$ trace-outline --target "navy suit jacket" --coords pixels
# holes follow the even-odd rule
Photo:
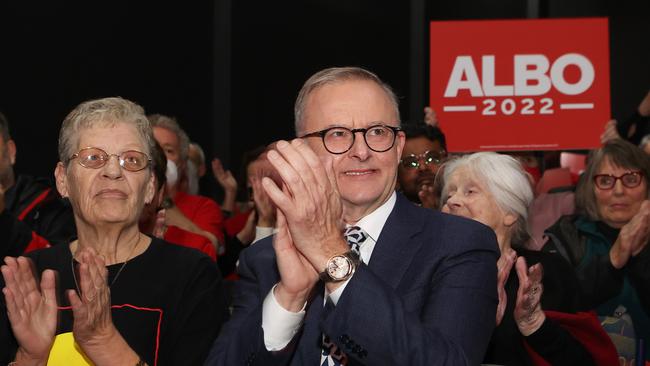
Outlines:
[[[480,365],[495,324],[496,307],[498,302],[496,291],[498,248],[494,231],[475,221],[441,213],[415,206],[399,193],[396,204],[380,234],[368,265],[361,264],[349,282],[334,309],[326,314],[323,310],[324,284],[318,283],[307,306],[305,318],[300,330],[284,350],[268,352],[264,346],[262,323],[262,303],[271,289],[280,280],[271,238],[255,244],[241,253],[239,269],[240,280],[235,289],[233,315],[215,342],[206,365],[320,365],[322,334],[326,334],[348,356],[349,364],[390,365]]]

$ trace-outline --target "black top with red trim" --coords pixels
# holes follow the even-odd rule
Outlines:
[[[196,250],[171,244],[159,239],[153,239],[147,251],[128,262],[111,288],[113,323],[132,349],[149,365],[201,365],[227,316],[227,308],[220,274],[213,260]],[[57,334],[71,332],[73,320],[65,290],[76,289],[72,273],[72,255],[66,244],[38,251],[29,255],[34,261],[39,273],[48,268],[58,270],[58,290],[60,313]],[[1,309],[2,315],[0,322],[0,345],[10,342],[13,346],[8,354],[0,351],[0,364],[6,364],[7,356],[12,357],[16,347],[9,330],[3,298]],[[122,264],[108,266],[109,273],[108,284],[112,282]]]
[[[16,183],[5,192],[5,208],[0,215],[0,257],[8,256],[17,256],[32,250],[68,242],[76,233],[74,218],[72,210],[67,200],[61,198],[57,191],[47,179],[21,175],[17,179]]]

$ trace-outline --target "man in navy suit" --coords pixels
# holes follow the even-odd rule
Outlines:
[[[371,72],[358,68],[331,68],[316,73],[303,86],[295,105],[296,140],[279,142],[266,156],[284,181],[281,188],[266,177],[261,184],[278,209],[277,234],[246,249],[240,257],[239,273],[241,278],[234,293],[234,313],[217,340],[207,361],[208,365],[324,365],[351,364],[388,365],[476,365],[480,363],[494,327],[497,301],[496,289],[498,248],[493,231],[479,223],[417,207],[395,192],[397,169],[405,139],[400,127],[397,98],[388,86]]]

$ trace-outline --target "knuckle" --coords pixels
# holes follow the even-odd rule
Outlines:
[[[299,175],[294,174],[294,175],[289,176],[287,180],[290,185],[296,185],[300,183],[301,181],[301,179]]]

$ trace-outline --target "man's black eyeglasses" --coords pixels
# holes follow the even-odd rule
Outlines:
[[[351,149],[355,141],[355,137],[358,132],[363,133],[365,143],[372,151],[379,152],[384,152],[390,150],[393,146],[398,132],[401,131],[401,128],[379,124],[366,128],[350,129],[343,127],[332,127],[322,130],[306,134],[300,137],[321,137],[325,148],[329,152],[333,154],[343,154]]]

